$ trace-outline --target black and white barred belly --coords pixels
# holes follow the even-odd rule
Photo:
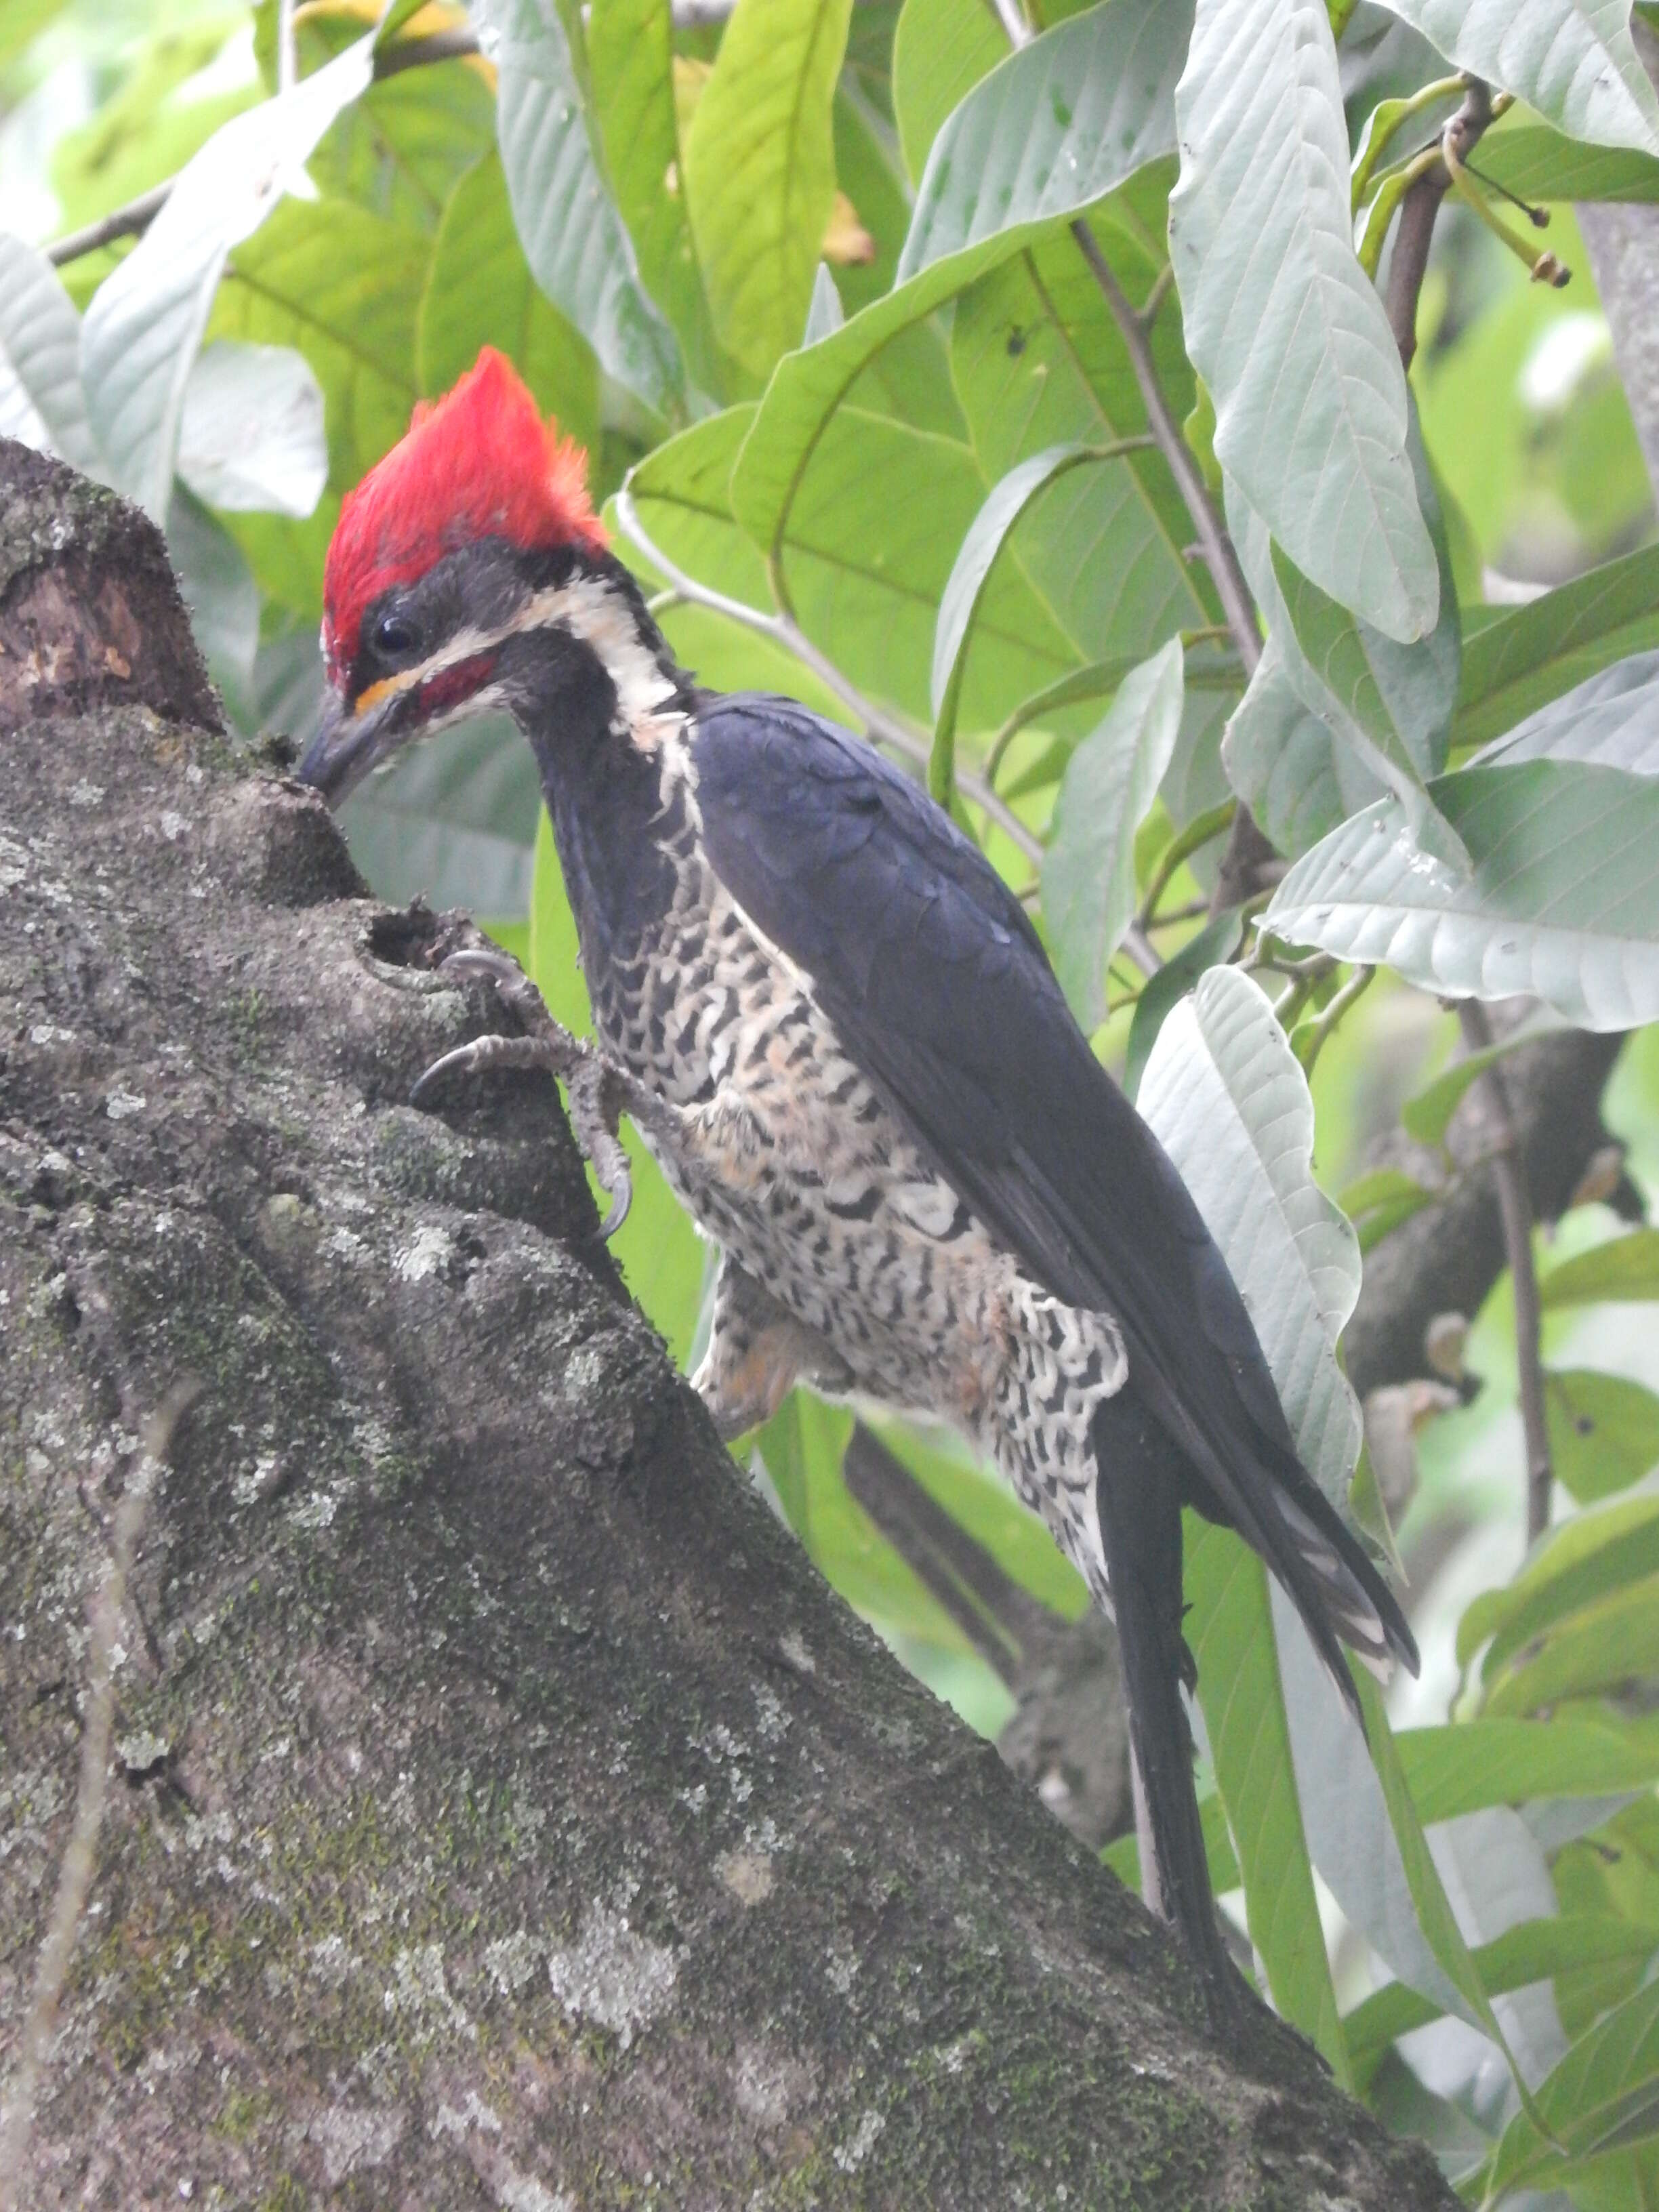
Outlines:
[[[860,1393],[892,1407],[946,1418],[994,1460],[1101,1589],[1100,1544],[1094,1522],[1090,1421],[1095,1406],[1121,1386],[1126,1370],[1121,1334],[1109,1316],[1079,1311],[1047,1295],[994,1239],[846,1054],[804,975],[759,938],[702,861],[682,800],[665,825],[678,881],[669,909],[645,942],[589,979],[597,1025],[607,1051],[663,1097],[686,1110],[696,1144],[659,1164],[703,1231],[846,1364]]]

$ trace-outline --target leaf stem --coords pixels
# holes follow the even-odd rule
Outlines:
[[[1235,550],[1223,526],[1192,451],[1187,444],[1160,383],[1146,329],[1122,290],[1088,223],[1079,217],[1068,227],[1120,331],[1146,410],[1152,436],[1176,479],[1226,617],[1228,631],[1248,674],[1253,672],[1261,657],[1261,642],[1255,604]]]
[[[1160,919],[1157,915],[1158,902],[1180,866],[1206,843],[1231,827],[1237,803],[1231,799],[1194,818],[1176,835],[1163,853],[1140,908],[1138,918],[1142,927],[1150,928]],[[1202,902],[1195,911],[1204,911],[1208,902]],[[1175,915],[1160,918],[1164,921],[1175,921]]]
[[[1446,155],[1459,161],[1465,160],[1493,118],[1494,105],[1490,88],[1480,79],[1470,77],[1462,106],[1444,128],[1438,155],[1415,175],[1401,202],[1390,266],[1385,306],[1403,367],[1409,370],[1415,351],[1417,309],[1437,212],[1453,181]]]
[[[1320,1053],[1346,1013],[1369,988],[1376,972],[1373,966],[1363,966],[1357,969],[1347,982],[1335,993],[1310,1031],[1307,1041],[1297,1054],[1305,1076],[1310,1077]]]
[[[1517,1129],[1503,1070],[1495,1063],[1487,1066],[1471,1088],[1480,1096],[1491,1133],[1490,1158],[1513,1285],[1519,1389],[1527,1462],[1527,1529],[1529,1546],[1548,1526],[1553,1476],[1542,1364],[1540,1308],[1533,1249],[1533,1213]],[[1488,1050],[1495,1041],[1486,1006],[1477,1000],[1464,1000],[1457,1010],[1465,1045],[1471,1053]]]

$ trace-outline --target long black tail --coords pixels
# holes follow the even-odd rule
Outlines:
[[[1183,1638],[1182,1498],[1189,1480],[1182,1453],[1129,1385],[1099,1406],[1094,1416],[1097,1512],[1120,1642],[1134,1753],[1150,1827],[1157,1893],[1164,1916],[1176,1925],[1202,1979],[1212,2028],[1220,2033],[1236,2017],[1240,1985],[1218,1925],[1204,1846],[1193,1770],[1194,1746],[1181,1692],[1183,1680],[1192,1685],[1194,1669]]]

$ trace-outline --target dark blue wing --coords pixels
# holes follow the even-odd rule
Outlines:
[[[1193,1504],[1238,1529],[1279,1570],[1287,1540],[1285,1504],[1339,1550],[1399,1650],[1411,1639],[1389,1595],[1299,1462],[1249,1317],[1225,1264],[1167,1154],[1100,1065],[1075,1024],[1024,910],[974,846],[917,786],[862,741],[787,699],[740,695],[708,701],[694,725],[693,751],[706,851],[717,873],[763,933],[810,974],[842,1042],[952,1183],[1037,1280],[1069,1302],[1113,1314],[1125,1331],[1132,1378],[1193,1467]],[[1370,1644],[1376,1623],[1348,1620],[1338,1621]]]

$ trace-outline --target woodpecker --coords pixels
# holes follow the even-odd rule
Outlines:
[[[1182,1632],[1182,1507],[1238,1531],[1279,1580],[1358,1718],[1341,1642],[1377,1672],[1418,1657],[1401,1611],[1357,1540],[1301,1463],[1244,1303],[1177,1171],[1079,1031],[1022,904],[945,811],[865,741],[783,696],[711,694],[678,664],[589,504],[582,453],[556,434],[506,360],[490,349],[347,497],[327,556],[323,646],[331,697],[300,772],[334,805],[395,750],[481,709],[506,708],[534,750],[578,933],[598,1042],[571,1038],[512,963],[471,952],[449,965],[495,982],[526,1033],[464,1048],[438,1066],[540,1061],[567,1080],[578,1131],[618,1206],[626,1202],[616,1116],[629,1114],[679,1198],[720,1251],[709,1348],[693,1381],[728,1439],[767,1419],[794,1382],[953,1425],[1036,1510],[1119,1627],[1152,1899],[1183,1934],[1218,2030],[1232,2020],[1239,1987],[1216,1927],[1181,1689],[1196,1680]]]

